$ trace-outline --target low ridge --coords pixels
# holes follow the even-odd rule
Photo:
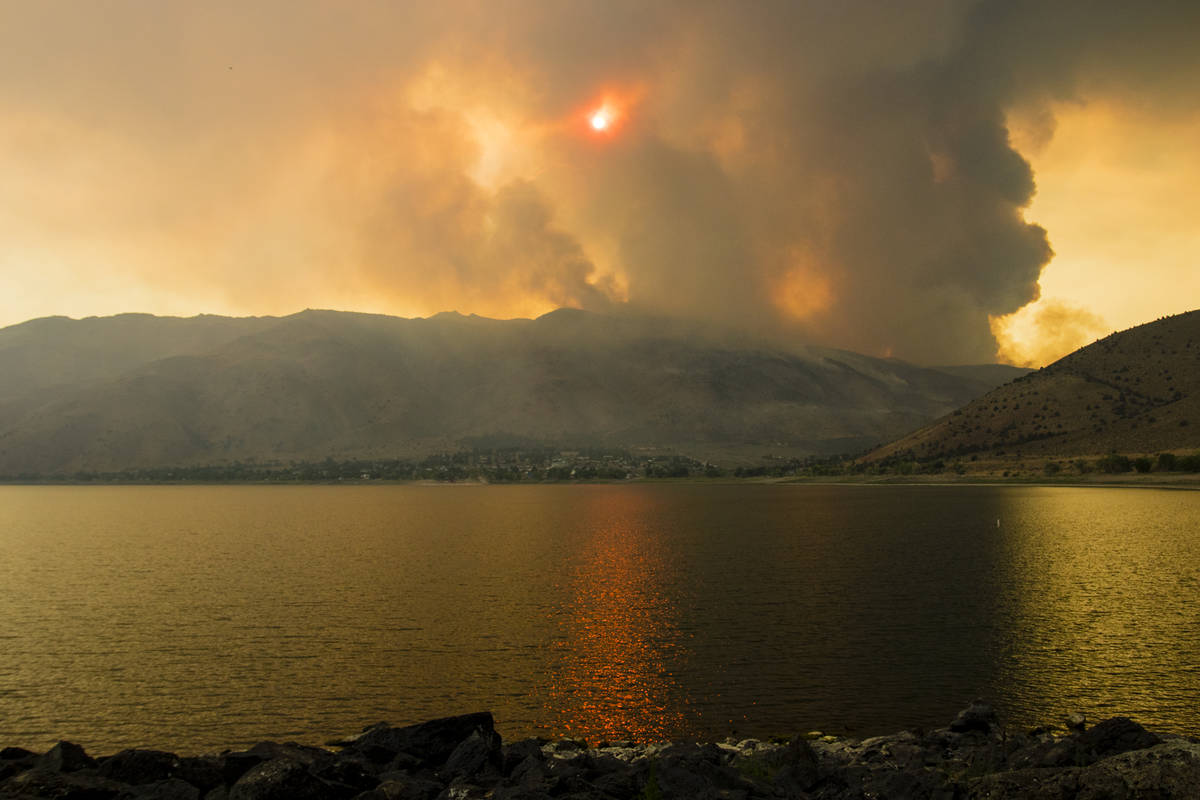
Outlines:
[[[1165,318],[1107,336],[1044,368],[996,388],[967,405],[902,438],[868,453],[863,462],[922,461],[968,457],[1021,456],[1065,457],[1110,454],[1146,454],[1190,450],[1200,447],[1200,314],[1199,310]]]

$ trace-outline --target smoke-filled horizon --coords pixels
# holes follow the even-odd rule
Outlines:
[[[1194,191],[1180,199],[1178,180],[1200,175],[1189,135],[1199,127],[1200,7],[1193,3],[1051,2],[652,2],[609,0],[341,4],[323,2],[75,4],[4,3],[0,38],[0,227],[4,325],[47,313],[286,313],[311,306],[418,316],[449,310],[499,317],[533,316],[563,305],[593,310],[626,308],[922,363],[1044,362],[1115,328],[1200,305]],[[1183,206],[1177,220],[1169,212],[1135,219],[1112,199],[1136,189],[1131,207]],[[1086,220],[1114,216],[1130,225],[1120,240],[1109,222],[1098,237]],[[1056,251],[1068,279],[1051,282]],[[1039,185],[1041,164],[1055,186]]]

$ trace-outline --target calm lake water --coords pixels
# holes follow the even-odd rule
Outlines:
[[[647,739],[785,734],[805,730],[866,734],[945,724],[968,700],[988,697],[1013,726],[1055,721],[1078,709],[1095,719],[1119,713],[1163,729],[1200,734],[1200,492],[1090,488],[805,486],[663,484],[574,486],[0,487],[0,743],[42,748],[65,737],[103,754],[125,746],[159,746],[187,753],[273,738],[319,743],[382,719],[397,723],[489,708],[506,738],[535,734]]]

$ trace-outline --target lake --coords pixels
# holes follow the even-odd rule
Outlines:
[[[1200,733],[1200,492],[1135,489],[987,486],[848,486],[677,483],[673,484],[490,486],[256,486],[0,487],[0,742],[40,749],[63,737],[101,753],[133,745],[194,752],[270,739],[320,743],[383,719],[398,724],[467,711],[492,709],[505,739],[530,735],[649,739],[776,735],[811,730],[862,735],[946,724],[970,699],[987,697],[1013,727],[1058,721],[1074,710],[1096,719],[1124,713],[1155,729]]]

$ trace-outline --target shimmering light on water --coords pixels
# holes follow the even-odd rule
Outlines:
[[[319,742],[383,718],[397,723],[489,707],[506,736],[567,734],[591,738],[764,735],[810,728],[865,733],[944,723],[967,699],[988,696],[1014,725],[1035,724],[1079,709],[1094,717],[1122,712],[1167,729],[1200,734],[1200,493],[1136,490],[994,487],[839,487],[694,484],[506,487],[0,487],[0,743],[40,747],[65,737],[100,751],[136,745],[195,751],[271,738]]]
[[[686,729],[680,706],[685,702],[672,674],[673,664],[682,659],[674,600],[666,591],[672,566],[662,538],[645,529],[645,515],[653,513],[654,496],[641,493],[595,494],[581,499],[580,512],[594,522],[578,545],[577,562],[564,577],[571,587],[569,603],[562,610],[561,636],[555,642],[545,709],[553,727],[574,736],[651,741],[671,738]]]

